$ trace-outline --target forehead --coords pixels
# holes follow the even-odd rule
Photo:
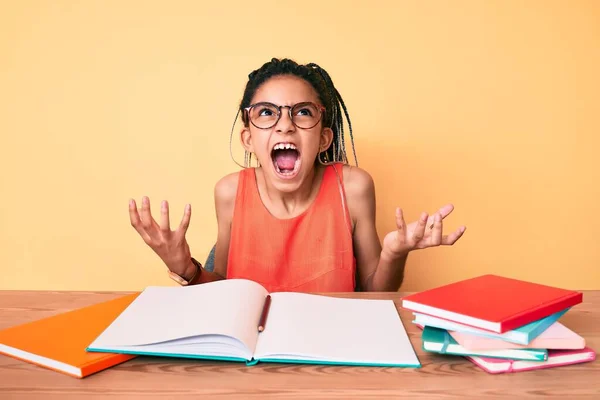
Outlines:
[[[270,102],[279,105],[291,105],[296,103],[309,101],[319,103],[319,96],[310,83],[298,77],[291,75],[279,75],[271,78],[264,82],[256,91],[252,99],[251,103],[266,102]]]

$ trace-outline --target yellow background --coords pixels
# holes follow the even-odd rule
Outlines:
[[[376,181],[378,229],[381,237],[394,227],[394,206],[401,206],[410,220],[449,201],[457,207],[444,226],[451,230],[465,223],[468,232],[453,248],[424,249],[410,256],[403,290],[419,290],[484,273],[494,273],[574,289],[600,289],[599,217],[600,157],[600,1],[276,1],[245,1],[178,1],[4,1],[0,6],[0,188],[0,289],[138,290],[150,285],[171,285],[162,263],[129,225],[128,199],[149,195],[155,213],[162,198],[171,201],[172,226],[178,225],[185,203],[192,203],[192,218],[188,237],[193,254],[203,261],[217,236],[212,187],[220,177],[239,168],[229,159],[229,133],[248,73],[273,57],[291,57],[302,63],[316,62],[328,70],[347,104],[353,121],[359,165],[369,171]],[[234,140],[236,155],[240,155],[237,131]]]

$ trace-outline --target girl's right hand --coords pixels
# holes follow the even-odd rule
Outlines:
[[[167,201],[162,201],[161,208],[160,226],[154,219],[151,214],[149,197],[144,196],[142,200],[142,206],[139,214],[135,200],[131,199],[129,203],[129,211],[131,224],[140,235],[144,241],[162,260],[171,271],[180,276],[185,277],[190,270],[193,271],[195,267],[191,260],[191,255],[189,247],[185,237],[189,225],[191,214],[191,207],[188,203],[185,207],[183,218],[179,226],[175,231],[171,231],[169,219],[169,210]]]

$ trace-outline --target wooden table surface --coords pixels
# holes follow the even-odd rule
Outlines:
[[[525,372],[492,375],[481,370],[465,358],[430,354],[421,350],[420,331],[411,322],[411,313],[405,310],[398,310],[422,365],[419,369],[407,368],[355,367],[273,364],[260,364],[251,367],[236,363],[164,358],[160,357],[138,358],[82,379],[74,378],[27,363],[0,355],[0,400],[33,398],[56,399],[83,398],[169,398],[183,397],[260,399],[265,398],[289,399],[312,398],[332,399],[433,398],[508,398],[523,399],[547,397],[600,399],[600,364],[598,360],[578,365]],[[118,297],[124,293],[7,291],[0,291],[0,329]],[[584,300],[561,318],[561,322],[585,338],[589,347],[600,351],[600,291],[584,291]],[[350,293],[336,296],[381,299],[393,299],[399,306],[402,293]]]

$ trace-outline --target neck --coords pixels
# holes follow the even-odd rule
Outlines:
[[[302,213],[308,208],[318,193],[324,170],[323,165],[317,164],[304,178],[299,186],[296,190],[289,192],[284,192],[277,189],[265,176],[264,172],[260,173],[259,184],[259,192],[265,205],[273,215],[282,218],[289,217],[293,217]]]

